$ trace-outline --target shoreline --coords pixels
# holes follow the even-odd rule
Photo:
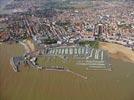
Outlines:
[[[122,59],[121,60],[129,62],[134,63],[134,52],[130,49],[121,45],[113,43],[101,42],[100,44],[100,48],[106,50],[110,53],[112,58],[118,59]]]

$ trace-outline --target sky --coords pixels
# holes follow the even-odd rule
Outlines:
[[[4,5],[8,3],[9,1],[13,1],[11,0],[0,0],[0,8]]]

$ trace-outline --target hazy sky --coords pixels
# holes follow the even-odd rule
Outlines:
[[[4,5],[9,1],[11,0],[0,0],[0,8],[4,3]]]
[[[0,0],[0,7],[3,5],[7,4],[9,1],[13,1],[11,0]]]
[[[1,8],[10,2],[14,0],[0,0],[0,8]]]

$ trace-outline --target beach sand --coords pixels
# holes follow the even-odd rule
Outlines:
[[[134,63],[134,52],[130,49],[121,45],[112,43],[107,43],[101,42],[100,44],[100,48],[101,48],[105,50],[109,50],[108,51],[111,55],[113,58],[120,59],[125,61]]]

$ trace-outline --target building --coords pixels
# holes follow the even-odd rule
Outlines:
[[[106,34],[106,25],[102,24],[96,24],[94,28],[94,33],[95,39],[100,39],[103,34]]]

